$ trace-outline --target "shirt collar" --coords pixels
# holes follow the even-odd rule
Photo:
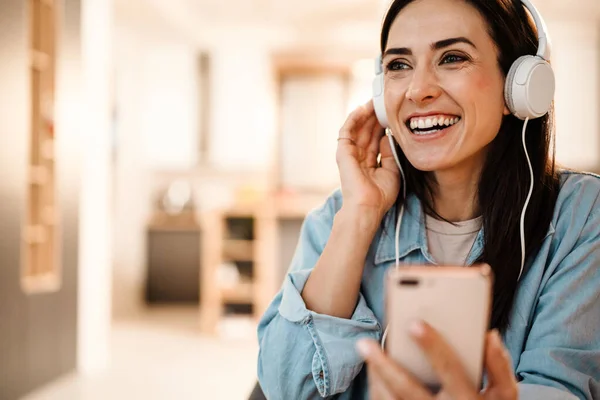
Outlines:
[[[434,264],[433,258],[428,251],[427,242],[427,235],[425,227],[425,215],[422,208],[422,205],[417,196],[411,193],[407,197],[405,202],[399,240],[399,258],[402,259],[413,251],[420,250],[425,259]],[[398,207],[394,206],[388,212],[384,218],[383,227],[377,248],[375,259],[376,265],[395,260],[395,232],[397,216],[399,211]],[[473,248],[466,263],[470,264],[480,257],[483,250],[483,228],[481,228],[477,235]]]
[[[428,251],[427,242],[427,236],[425,226],[425,216],[420,202],[416,195],[409,194],[405,203],[399,241],[399,256],[400,261],[410,253],[416,250],[420,250],[425,259],[434,264],[433,258]],[[391,261],[395,261],[395,236],[396,220],[398,212],[398,207],[394,206],[388,212],[384,218],[383,227],[377,248],[375,259],[375,264],[378,265]],[[467,265],[471,265],[482,255],[484,244],[484,228],[482,227],[479,231],[476,237],[475,242],[466,262]],[[548,230],[546,234],[546,238],[555,232],[554,222],[550,222]]]

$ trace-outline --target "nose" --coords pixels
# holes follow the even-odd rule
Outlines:
[[[425,66],[415,69],[409,86],[406,93],[406,98],[414,103],[418,106],[423,106],[432,102],[440,96],[442,92],[435,74],[431,69]]]

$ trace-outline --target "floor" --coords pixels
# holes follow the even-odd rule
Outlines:
[[[135,320],[114,323],[111,339],[111,362],[108,369],[97,376],[80,376],[73,374],[51,384],[28,396],[24,400],[136,400],[207,399],[240,400],[247,399],[256,381],[256,360],[258,348],[256,342],[255,326],[250,320],[242,318],[229,319],[221,327],[221,339],[204,337],[198,333],[196,312],[192,309],[161,309],[146,313]]]

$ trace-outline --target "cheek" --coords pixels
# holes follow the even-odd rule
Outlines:
[[[473,82],[475,98],[473,100],[475,116],[473,120],[475,124],[474,128],[479,139],[477,141],[479,145],[488,145],[496,136],[501,126],[504,114],[504,93],[503,80],[499,78],[487,76],[483,74],[476,77]]]
[[[477,74],[474,78],[474,84],[478,89],[483,90],[497,90],[499,87],[498,80],[484,74]]]
[[[483,104],[493,104],[489,101],[495,98],[503,98],[503,83],[501,79],[489,76],[489,74],[472,72],[465,76],[464,79],[456,79],[448,80],[446,87],[448,91],[458,98],[462,98],[464,100],[472,99],[478,101],[483,98],[487,100]]]
[[[396,81],[388,83],[387,81],[385,87],[384,96],[386,111],[388,119],[391,125],[392,131],[395,131],[400,129],[396,124],[400,125],[404,122],[397,119],[400,109],[405,99],[406,89],[404,85]]]
[[[486,120],[489,122],[502,119],[504,107],[504,95],[503,78],[492,76],[488,73],[476,72],[472,71],[462,79],[457,79],[449,80],[445,86],[446,90],[449,94],[459,105],[467,113],[474,113],[470,119],[479,123]]]
[[[385,86],[384,95],[386,106],[386,108],[391,109],[397,109],[404,99],[406,91],[405,85],[400,82],[396,81],[387,81]]]
[[[500,76],[497,77],[484,74],[475,76],[473,84],[477,94],[481,97],[484,97],[486,100],[484,104],[488,104],[495,109],[502,109],[504,106],[504,79]]]

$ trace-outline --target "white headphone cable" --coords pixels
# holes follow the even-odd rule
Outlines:
[[[397,166],[401,174],[401,183],[403,191],[403,200],[406,200],[406,190],[405,175],[402,167],[396,150],[394,138],[390,128],[387,128],[385,132],[388,137],[391,149]],[[396,263],[395,265],[397,269],[399,265],[399,236],[400,228],[404,210],[404,205],[402,205],[400,209],[399,214],[397,221],[395,233],[395,257]]]
[[[391,129],[387,128],[385,132],[388,137],[393,155],[397,165],[401,174],[401,183],[403,191],[403,201],[407,200],[406,199],[406,186],[405,175],[398,156],[397,153]],[[400,208],[396,224],[395,231],[395,268],[399,268],[399,237],[401,226],[404,210],[404,202]],[[388,330],[387,325],[383,333],[381,346],[384,350]]]
[[[526,130],[529,119],[530,118],[526,118],[524,122],[522,133],[522,141],[523,147],[529,168],[530,174],[530,187],[529,192],[522,210],[520,222],[520,230],[521,252],[521,263],[520,270],[517,281],[519,281],[523,272],[525,261],[525,240],[524,223],[526,211],[533,191],[534,185],[534,175],[533,170],[526,146]]]

